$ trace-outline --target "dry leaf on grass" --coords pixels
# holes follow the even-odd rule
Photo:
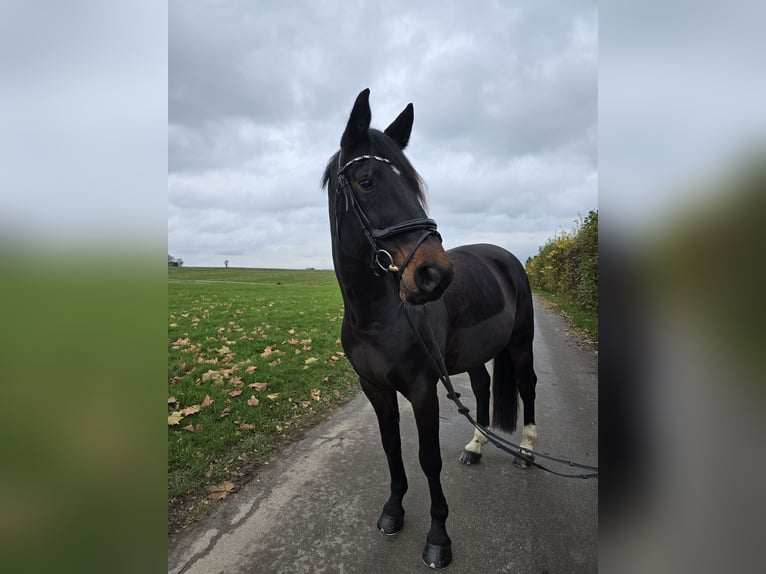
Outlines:
[[[247,404],[250,406],[256,406],[258,405],[260,401],[254,396],[256,395],[251,395],[250,399],[248,399]]]
[[[208,487],[209,494],[208,498],[212,500],[219,500],[224,498],[234,491],[235,485],[231,481],[226,481],[218,485]]]
[[[168,425],[171,426],[179,424],[183,417],[182,413],[179,411],[175,411],[170,415],[168,417]]]
[[[196,405],[192,405],[183,409],[180,411],[183,416],[190,416],[190,415],[198,413],[200,410],[200,405],[198,404]]]
[[[202,407],[206,407],[212,405],[214,401],[211,399],[209,395],[206,395],[200,406]]]
[[[238,396],[243,393],[241,389],[236,389],[231,391],[228,394],[229,396],[234,397]]]
[[[257,382],[250,384],[247,386],[257,391],[261,391],[267,387],[267,383]]]

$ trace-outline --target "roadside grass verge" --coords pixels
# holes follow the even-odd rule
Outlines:
[[[250,477],[250,471],[279,445],[294,437],[358,392],[357,378],[343,352],[339,341],[342,316],[342,299],[332,271],[302,271],[201,269],[169,269],[169,279],[212,281],[203,283],[168,282],[168,484],[169,524],[182,522],[180,517],[171,518],[171,508],[183,508],[186,513],[203,513],[208,500],[222,498]]]
[[[533,293],[553,306],[575,327],[583,332],[591,343],[598,345],[598,312],[584,309],[566,297],[561,295],[537,289],[533,289]]]

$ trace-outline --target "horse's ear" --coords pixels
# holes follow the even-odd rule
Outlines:
[[[404,149],[407,145],[410,137],[414,119],[414,111],[413,104],[409,103],[406,107],[384,132],[387,135],[397,142],[401,149]]]
[[[369,88],[362,91],[357,97],[355,102],[346,127],[341,139],[341,149],[348,149],[361,140],[368,133],[371,120],[371,113],[369,105],[369,97],[370,91]]]

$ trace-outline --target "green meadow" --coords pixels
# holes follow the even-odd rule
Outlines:
[[[208,505],[210,500],[222,498],[247,479],[252,469],[263,462],[275,448],[326,416],[333,408],[358,392],[357,378],[344,354],[339,340],[342,317],[342,300],[333,272],[229,268],[168,268],[168,487],[169,509],[183,505],[187,510]]]

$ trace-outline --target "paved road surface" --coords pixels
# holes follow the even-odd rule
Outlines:
[[[420,558],[430,521],[428,487],[418,464],[414,418],[408,402],[401,400],[403,451],[410,487],[404,501],[406,513],[405,528],[392,539],[377,533],[375,524],[387,496],[389,477],[373,410],[361,394],[340,410],[333,419],[311,430],[303,440],[288,447],[260,476],[234,495],[219,509],[169,549],[168,566],[171,574],[238,573],[276,574],[281,573],[373,574],[428,573]],[[538,470],[520,470],[512,465],[512,457],[487,444],[480,466],[465,467],[456,458],[472,435],[472,429],[441,391],[442,482],[451,511],[447,524],[453,543],[454,562],[444,571],[450,574],[536,573],[541,574],[593,573],[597,571],[597,480],[563,479]],[[538,450],[597,465],[597,356],[580,348],[567,334],[563,321],[536,303],[535,363],[538,376],[537,406]],[[464,374],[452,380],[466,405],[475,411],[468,378]],[[519,431],[511,439],[520,442]]]

